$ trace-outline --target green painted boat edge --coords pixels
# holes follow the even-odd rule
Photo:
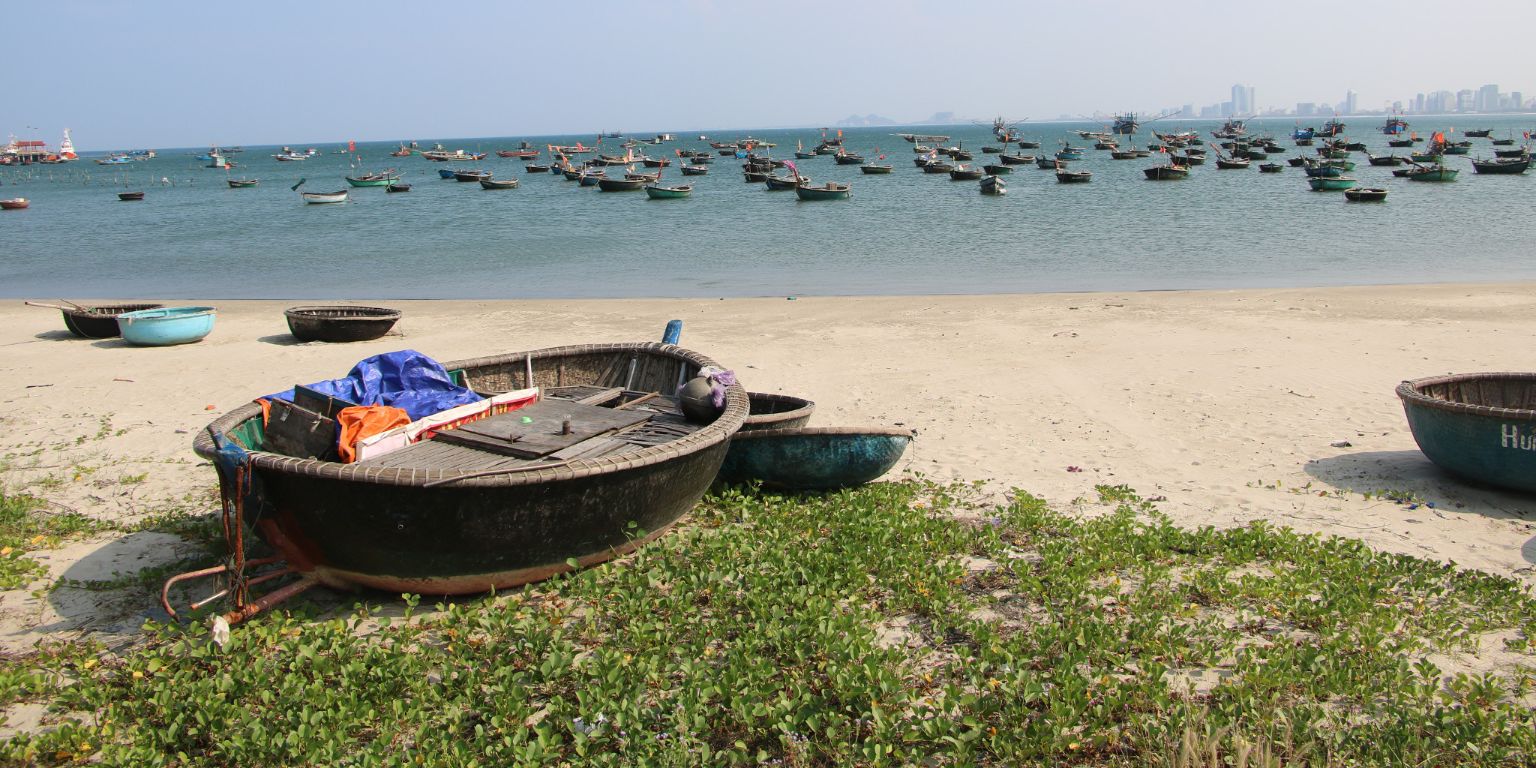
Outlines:
[[[1414,439],[1427,458],[1446,471],[1472,481],[1519,491],[1536,492],[1536,410],[1501,408],[1452,402],[1424,394],[1422,390],[1434,385],[1492,380],[1528,381],[1536,388],[1536,373],[1494,373],[1432,377],[1402,382],[1397,389]]]
[[[737,432],[733,437],[716,480],[725,483],[760,481],[764,487],[788,490],[832,490],[864,484],[883,476],[898,462],[913,438],[911,430],[897,428],[795,428]]]

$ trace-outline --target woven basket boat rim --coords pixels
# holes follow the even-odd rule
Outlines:
[[[899,427],[803,427],[786,429],[744,431],[734,435],[733,440],[777,439],[793,436],[813,437],[818,436],[871,436],[913,439],[914,434],[912,429]]]
[[[392,318],[397,319],[403,315],[402,310],[383,307],[348,305],[306,305],[293,307],[285,310],[284,316],[318,320],[379,320]],[[322,312],[340,312],[351,313],[351,316],[340,316],[317,314]]]
[[[737,433],[747,415],[749,406],[746,390],[738,383],[727,388],[725,410],[714,422],[682,438],[629,453],[569,461],[552,467],[481,476],[479,471],[366,466],[286,456],[265,451],[249,451],[251,465],[265,471],[330,480],[411,487],[417,487],[462,477],[466,478],[443,487],[447,490],[470,488],[501,488],[584,478],[655,465],[717,446]],[[691,350],[657,341],[559,346],[441,363],[447,370],[466,369],[518,361],[529,355],[536,363],[539,359],[584,354],[623,353],[650,353],[701,366],[719,366],[714,360]],[[194,451],[203,458],[213,458],[216,452],[211,433],[224,435],[241,423],[261,414],[261,406],[253,401],[228,412],[198,432],[193,442]]]
[[[1477,381],[1504,380],[1536,382],[1536,372],[1483,372],[1479,373],[1450,374],[1403,381],[1395,390],[1405,404],[1457,413],[1511,419],[1536,420],[1536,410],[1508,408],[1452,402],[1424,394],[1422,390],[1434,385],[1463,383]]]

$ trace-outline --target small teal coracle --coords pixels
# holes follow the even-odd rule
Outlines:
[[[132,344],[143,346],[167,346],[197,342],[206,337],[213,329],[216,313],[215,307],[199,306],[150,309],[126,313],[116,316],[124,339]]]

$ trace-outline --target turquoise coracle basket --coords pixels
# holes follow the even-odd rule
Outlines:
[[[216,312],[216,308],[195,306],[152,309],[126,313],[116,316],[123,338],[130,343],[143,346],[167,346],[196,342],[207,336],[213,329]]]

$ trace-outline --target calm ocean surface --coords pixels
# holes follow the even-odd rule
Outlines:
[[[995,158],[979,151],[994,142],[986,125],[844,129],[846,146],[872,160],[879,149],[896,168],[889,176],[868,176],[827,156],[799,162],[813,180],[851,181],[854,195],[847,201],[808,202],[743,181],[738,160],[718,156],[689,199],[650,201],[642,192],[605,194],[549,174],[527,174],[521,161],[494,156],[526,139],[538,146],[594,141],[586,136],[449,139],[415,137],[422,145],[491,153],[484,162],[447,164],[387,156],[397,143],[358,144],[363,171],[396,167],[415,188],[403,195],[362,187],[343,205],[305,205],[289,186],[306,177],[305,192],[345,189],[352,156],[331,153],[345,144],[315,145],[322,153],[302,163],[272,160],[276,147],[246,146],[232,175],[262,179],[258,188],[229,189],[222,170],[205,169],[196,149],[160,150],[155,160],[119,166],[96,165],[93,152],[74,164],[0,168],[0,197],[29,197],[30,210],[0,212],[0,294],[11,297],[295,298],[316,299],[722,296],[968,293],[1259,287],[1536,279],[1536,176],[1475,176],[1465,157],[1446,158],[1463,173],[1454,183],[1407,182],[1354,153],[1359,183],[1391,190],[1385,204],[1346,203],[1341,193],[1312,193],[1299,167],[1264,175],[1258,169],[1217,171],[1214,154],[1185,181],[1147,182],[1141,171],[1159,159],[1114,160],[1068,131],[1099,127],[1097,123],[1024,124],[1020,131],[1050,153],[1065,139],[1090,149],[1076,168],[1094,171],[1089,185],[1059,185],[1052,172],[1017,165],[1004,197],[981,197],[976,184],[923,173],[913,165],[913,148],[893,131],[947,134],[975,153],[978,166]],[[1496,138],[1536,127],[1536,117],[1413,117],[1411,130],[1424,137],[1437,129],[1494,128]],[[478,184],[439,180],[437,170],[449,166],[485,169],[521,180],[519,190],[485,192]],[[751,132],[777,144],[772,156],[792,159],[797,138],[810,150],[820,132],[804,129]],[[1350,120],[1346,134],[1381,155],[1389,152],[1379,117]],[[1272,133],[1287,150],[1276,162],[1314,150],[1289,141],[1294,120],[1250,121],[1250,133]],[[1136,134],[1139,147],[1154,140],[1150,131],[1199,130],[1210,149],[1213,121],[1160,122]],[[696,134],[677,133],[674,142],[640,148],[655,157],[707,146]],[[143,202],[118,202],[115,191],[147,191]],[[709,131],[710,140],[733,141],[747,131]],[[1474,139],[1473,155],[1493,156],[1488,139]],[[684,183],[674,162],[663,183]],[[601,149],[618,155],[620,140],[608,139]]]

